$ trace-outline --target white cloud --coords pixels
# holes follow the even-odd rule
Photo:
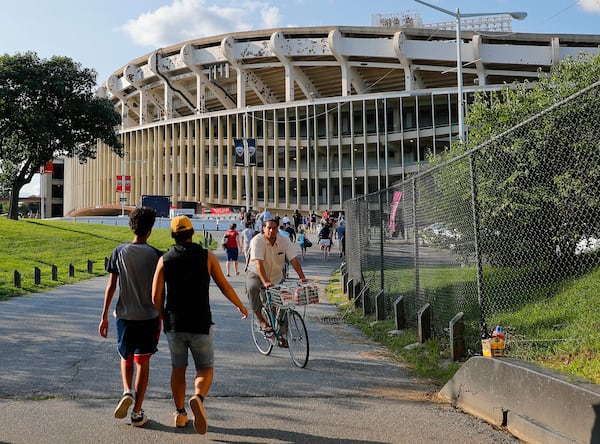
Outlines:
[[[581,8],[588,12],[591,12],[600,13],[600,0],[578,0],[578,3]]]
[[[171,4],[143,14],[136,18],[129,21],[121,27],[130,35],[134,42],[140,45],[154,47],[162,47],[188,40],[232,32],[275,27],[280,26],[281,16],[278,8],[262,1],[224,1],[217,4],[209,4],[204,0],[174,0]]]

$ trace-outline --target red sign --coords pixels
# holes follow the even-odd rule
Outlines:
[[[123,176],[122,175],[118,175],[117,177],[116,175],[116,192],[121,192],[130,193],[131,191],[131,176],[128,175],[124,176],[125,180],[125,186],[123,191],[123,179],[122,181]]]
[[[53,161],[51,161],[48,163],[40,168],[40,173],[43,174],[53,174]]]
[[[202,208],[202,214],[230,214],[231,212],[231,208],[227,207],[225,208]]]

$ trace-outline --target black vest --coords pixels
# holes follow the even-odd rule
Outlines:
[[[207,264],[208,251],[197,244],[191,242],[175,245],[163,256],[166,293],[164,315],[164,332],[183,332],[208,334],[212,321],[209,300],[209,293],[210,277]]]

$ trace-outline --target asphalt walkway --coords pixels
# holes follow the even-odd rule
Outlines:
[[[150,381],[144,408],[150,420],[141,430],[130,426],[129,419],[117,420],[112,415],[121,393],[119,359],[116,350],[114,320],[110,322],[108,339],[101,338],[97,332],[107,277],[100,277],[37,294],[15,298],[0,303],[0,442],[5,443],[164,443],[218,442],[263,443],[397,443],[433,442],[456,443],[513,443],[514,438],[437,400],[433,387],[407,374],[400,365],[387,358],[386,351],[353,328],[330,321],[340,314],[328,301],[307,307],[305,315],[310,341],[310,358],[307,368],[299,369],[293,365],[287,350],[276,348],[270,356],[261,356],[252,344],[249,321],[241,319],[238,311],[212,285],[211,304],[215,325],[216,352],[215,379],[205,405],[209,421],[209,432],[203,436],[195,434],[193,428],[177,429],[172,425],[173,408],[169,386],[170,364],[165,337],[161,339],[158,353],[152,358]],[[337,256],[326,261],[314,246],[303,265],[308,276],[324,285],[341,262]],[[244,294],[242,275],[230,278],[238,294]],[[193,381],[193,372],[188,369],[188,382]]]

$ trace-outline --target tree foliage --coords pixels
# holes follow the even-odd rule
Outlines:
[[[434,165],[473,149],[474,163],[478,192],[481,250],[489,262],[502,265],[519,264],[537,261],[571,263],[576,244],[583,239],[600,236],[600,127],[597,123],[600,117],[600,56],[582,55],[565,59],[548,74],[541,74],[538,82],[508,85],[500,91],[477,94],[469,108],[466,120],[469,130],[468,145],[454,145],[451,152],[432,160]],[[447,172],[441,169],[436,174],[436,183],[448,193],[455,191]],[[468,162],[461,162],[465,174],[470,174]]]
[[[69,58],[56,56],[49,59],[41,59],[33,52],[0,55],[0,182],[11,190],[9,218],[17,219],[17,207],[19,190],[31,180],[41,167],[58,156],[77,157],[81,163],[95,157],[97,140],[101,140],[112,148],[117,154],[122,155],[122,145],[116,131],[122,119],[108,100],[94,95],[96,72],[83,67]]]

